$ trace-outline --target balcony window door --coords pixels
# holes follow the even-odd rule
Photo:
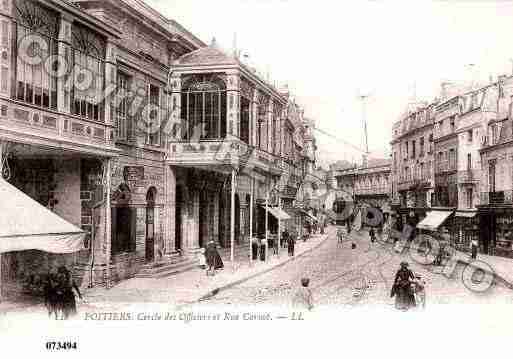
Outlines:
[[[471,153],[468,153],[467,156],[467,171],[470,171],[472,168],[472,158]]]
[[[226,86],[223,80],[216,76],[208,75],[203,75],[199,76],[195,76],[185,82],[182,92],[182,105],[181,118],[185,128],[182,134],[183,140],[200,139],[221,139],[225,137],[227,132],[226,119]]]
[[[12,95],[16,100],[25,102],[38,107],[53,109],[57,109],[57,78],[44,68],[44,64],[48,57],[58,54],[57,39],[59,30],[59,15],[34,1],[26,0],[16,0],[15,7],[16,28],[14,29],[16,42],[15,52],[24,48],[23,44],[32,36],[45,43],[44,47],[38,42],[34,41],[30,43],[23,57],[20,53],[16,54],[15,84]],[[40,64],[32,64],[23,60],[27,58],[37,57],[42,60]],[[8,29],[3,29],[3,37],[7,38]]]

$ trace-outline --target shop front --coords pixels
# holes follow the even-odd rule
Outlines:
[[[454,239],[452,243],[455,248],[456,249],[463,252],[470,252],[470,245],[472,240],[476,239],[478,240],[480,235],[479,222],[479,217],[476,211],[456,211],[454,218]]]
[[[513,208],[496,208],[492,209],[480,209],[479,217],[480,229],[480,243],[479,250],[481,253],[509,258],[513,258]]]

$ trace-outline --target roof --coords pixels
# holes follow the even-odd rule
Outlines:
[[[177,60],[177,64],[184,65],[192,65],[225,64],[239,64],[239,61],[232,56],[228,55],[223,51],[217,47],[215,43],[208,46],[199,49],[189,53],[182,56]]]

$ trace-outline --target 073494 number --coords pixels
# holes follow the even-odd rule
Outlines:
[[[76,350],[78,346],[76,342],[66,342],[50,341],[45,343],[47,344],[45,345],[47,350]]]

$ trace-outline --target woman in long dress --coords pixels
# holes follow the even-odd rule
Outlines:
[[[414,276],[412,271],[408,269],[408,262],[401,262],[401,268],[397,272],[395,277],[394,284],[392,290],[391,296],[395,296],[395,305],[396,309],[403,310],[407,310],[415,306],[415,301],[414,294],[412,290],[412,281],[414,280]]]

